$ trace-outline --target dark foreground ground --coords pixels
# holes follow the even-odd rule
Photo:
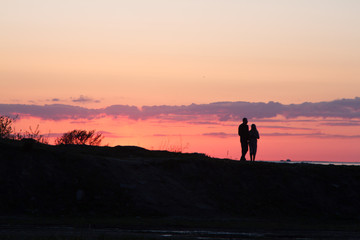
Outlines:
[[[202,154],[185,154],[162,151],[150,151],[136,147],[52,146],[18,141],[0,140],[0,239],[197,239],[360,239],[360,167],[256,162],[252,163],[210,158]]]

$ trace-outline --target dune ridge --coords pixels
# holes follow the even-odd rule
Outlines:
[[[23,141],[0,140],[0,215],[56,216],[101,216],[124,217],[128,216],[153,217],[166,217],[231,218],[235,217],[276,219],[281,218],[328,219],[358,220],[360,216],[360,168],[353,166],[337,166],[256,162],[255,163],[234,161],[227,159],[215,159],[199,153],[188,154],[163,151],[152,151],[134,146],[101,147],[93,146],[65,145],[55,146]]]

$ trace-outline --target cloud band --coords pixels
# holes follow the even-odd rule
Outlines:
[[[320,102],[314,103],[308,102],[300,104],[291,104],[287,105],[276,102],[270,102],[266,103],[260,102],[255,103],[249,102],[220,102],[205,104],[196,104],[177,106],[166,105],[156,106],[143,106],[141,109],[135,106],[123,105],[114,105],[104,108],[89,108],[62,104],[40,105],[4,104],[0,104],[0,115],[15,115],[36,117],[47,120],[86,119],[91,119],[104,116],[119,117],[127,117],[134,120],[141,119],[150,119],[148,118],[175,120],[179,121],[184,120],[188,121],[204,117],[213,117],[219,121],[239,121],[244,117],[260,119],[265,119],[275,117],[279,115],[289,118],[306,117],[337,118],[344,118],[349,119],[360,118],[360,97],[352,99],[343,99],[326,102]]]

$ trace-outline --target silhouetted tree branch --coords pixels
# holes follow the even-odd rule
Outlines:
[[[12,125],[15,119],[12,118],[7,116],[0,116],[0,138],[9,138],[13,131]]]
[[[20,132],[16,132],[14,135],[14,139],[18,140],[27,139],[32,139],[36,141],[41,143],[48,144],[49,142],[47,138],[44,135],[40,134],[39,125],[37,125],[37,127],[33,130],[31,126],[29,126],[29,130],[28,131],[24,131],[24,133],[21,129]]]

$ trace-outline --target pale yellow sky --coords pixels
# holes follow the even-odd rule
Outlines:
[[[322,101],[359,96],[360,82],[360,14],[360,0],[305,0],[299,1],[277,0],[225,0],[183,0],[179,1],[157,0],[132,0],[126,1],[104,0],[51,1],[45,0],[0,0],[0,72],[1,86],[0,103],[33,103],[44,104],[49,99],[57,98],[65,102],[81,95],[101,101],[93,105],[130,104],[136,105],[208,103],[218,101],[279,101],[285,103],[297,103],[307,101]]]

